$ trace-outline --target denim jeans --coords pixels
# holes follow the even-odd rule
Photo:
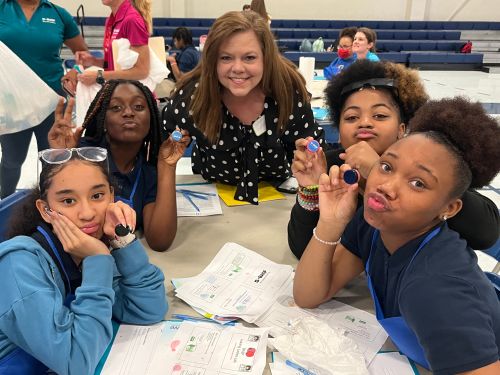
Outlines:
[[[0,136],[0,142],[2,154],[0,164],[0,198],[2,199],[14,193],[20,178],[21,172],[21,168],[26,158],[33,133],[35,134],[37,145],[39,151],[44,149],[49,148],[48,139],[48,133],[54,122],[54,113],[52,113],[40,124],[34,127],[19,132]]]

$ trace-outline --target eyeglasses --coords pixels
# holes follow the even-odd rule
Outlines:
[[[104,162],[107,158],[107,150],[103,148],[99,147],[80,147],[82,148],[60,149],[49,149],[43,150],[38,153],[39,159],[44,162],[50,164],[62,164],[72,159],[74,152],[76,152],[77,156],[81,159],[93,162]]]

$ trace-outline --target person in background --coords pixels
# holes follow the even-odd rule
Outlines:
[[[269,26],[270,26],[271,22],[271,18],[266,8],[265,1],[263,0],[252,0],[250,5],[250,9],[258,14],[267,21]]]
[[[173,43],[176,49],[180,50],[180,52],[171,54],[166,58],[175,81],[179,80],[184,74],[194,69],[199,61],[200,55],[193,44],[191,31],[185,27],[179,27],[174,31],[173,38]]]
[[[114,203],[114,191],[107,175],[106,150],[93,147],[75,149],[48,149],[40,152],[41,171],[38,185],[27,197],[11,218],[9,240],[0,243],[0,277],[2,288],[2,297],[0,303],[0,374],[44,374],[49,369],[60,375],[75,374],[92,374],[113,337],[112,318],[121,323],[146,325],[161,322],[168,308],[164,285],[164,274],[155,266],[150,264],[144,247],[133,233],[119,238],[115,232],[117,224],[134,229],[136,225],[134,210],[122,202]]]
[[[221,16],[213,23],[199,64],[193,71],[183,76],[172,99],[163,110],[163,123],[166,131],[172,131],[177,127],[188,130],[190,135],[196,140],[192,155],[193,172],[200,174],[207,180],[218,181],[237,186],[235,199],[258,205],[258,182],[262,180],[279,182],[291,177],[290,167],[297,138],[312,137],[323,143],[323,130],[315,123],[304,81],[296,67],[279,53],[271,31],[264,19],[254,12],[233,11]]]
[[[52,148],[64,148],[81,146],[98,146],[109,150],[110,173],[116,187],[115,198],[128,204],[135,210],[137,217],[137,227],[143,229],[145,237],[150,247],[156,251],[165,251],[171,244],[176,235],[177,217],[175,186],[175,174],[177,162],[182,156],[189,141],[188,133],[183,130],[184,136],[179,143],[169,138],[162,142],[160,120],[156,100],[149,89],[137,81],[112,80],[106,82],[91,104],[82,127],[73,134],[71,120],[72,100],[63,114],[62,102],[57,111],[56,120],[49,134],[49,140]],[[79,138],[84,130],[84,137]]]
[[[242,8],[243,11],[250,11],[251,9],[251,5],[249,4],[244,4]]]
[[[62,61],[59,54],[63,44],[69,47],[74,54],[80,51],[86,51],[87,47],[72,16],[63,8],[46,0],[0,0],[0,40],[13,52],[49,86],[60,95],[64,95],[61,85],[63,74]],[[48,148],[47,134],[54,120],[53,113],[40,124],[32,128],[15,133],[0,136],[0,144],[2,152],[0,164],[0,200],[14,193],[20,178],[21,168],[26,158],[32,135],[35,134],[38,150]],[[27,101],[29,98],[31,93],[27,93]],[[48,22],[43,20],[53,20]]]
[[[88,52],[84,52],[75,54],[76,63],[85,67],[96,66],[104,68],[96,71],[92,70],[85,70],[82,74],[78,74],[73,69],[68,77],[67,87],[74,92],[76,88],[77,79],[85,85],[91,85],[95,83],[103,84],[107,80],[115,79],[142,80],[148,76],[150,68],[150,59],[148,42],[152,29],[151,0],[102,0],[102,3],[111,9],[111,15],[106,19],[103,46],[104,54],[104,58],[97,58],[93,56]],[[129,40],[131,46],[131,50],[138,53],[138,58],[136,63],[131,69],[116,71],[114,66],[112,44],[113,40],[124,38]]]
[[[352,46],[352,50],[355,55],[355,59],[365,59],[376,62],[380,60],[375,53],[376,49],[376,33],[371,29],[364,27],[359,27],[355,35]]]
[[[390,145],[402,138],[407,131],[407,124],[414,114],[428,99],[424,86],[416,71],[408,69],[401,65],[388,62],[373,63],[367,60],[359,60],[331,80],[327,86],[326,93],[329,108],[334,125],[338,126],[342,148],[335,150],[319,151],[314,155],[304,149],[308,139],[301,139],[296,142],[297,148],[292,165],[292,170],[300,186],[296,204],[292,209],[288,229],[288,242],[293,253],[300,259],[312,235],[319,218],[318,191],[318,183],[320,175],[327,172],[334,165],[338,166],[347,163],[357,169],[361,176],[359,193],[363,193],[364,183],[372,168]],[[494,202],[471,188],[462,195],[463,206],[458,214],[448,220],[449,227],[459,233],[473,249],[487,249],[497,241],[500,229],[500,220],[498,210]],[[362,197],[357,201],[362,205]]]
[[[480,103],[472,103],[462,98],[451,98],[427,103],[420,107],[410,121],[410,134],[388,147],[371,170],[365,185],[363,207],[356,211],[359,184],[347,185],[342,177],[353,165],[334,166],[320,177],[319,190],[320,217],[311,239],[296,269],[293,288],[295,302],[302,308],[314,308],[332,298],[346,285],[364,271],[375,307],[377,319],[398,349],[405,355],[436,374],[458,374],[491,375],[500,373],[500,302],[493,285],[478,265],[476,253],[458,233],[449,228],[448,221],[461,210],[463,203],[461,198],[468,189],[476,189],[488,184],[500,171],[500,128],[494,118],[488,116]]]
[[[339,33],[339,40],[337,48],[337,53],[338,57],[328,66],[324,68],[324,76],[328,81],[334,76],[340,73],[344,69],[351,65],[355,61],[355,57],[353,55],[352,47],[355,35],[357,31],[357,27],[349,27],[342,29]]]

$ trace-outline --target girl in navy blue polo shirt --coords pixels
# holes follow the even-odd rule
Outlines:
[[[184,136],[178,143],[169,138],[162,142],[159,114],[155,98],[149,89],[137,81],[121,80],[112,80],[106,82],[89,107],[83,126],[74,133],[72,132],[71,113],[73,105],[71,100],[63,114],[62,102],[56,110],[56,120],[49,134],[49,142],[52,148],[69,148],[78,146],[98,146],[108,149],[110,174],[116,190],[115,198],[124,202],[133,207],[137,214],[137,227],[142,228],[149,246],[155,251],[164,251],[169,247],[175,237],[177,226],[175,183],[175,173],[177,161],[181,158],[189,141],[187,131],[183,131]],[[84,138],[79,138],[84,130]]]
[[[458,213],[462,206],[461,196],[468,187],[477,188],[488,184],[500,169],[500,129],[496,121],[486,115],[480,104],[472,104],[463,98],[429,102],[419,109],[410,123],[411,134],[388,147],[368,176],[364,196],[364,206],[355,214],[358,184],[349,185],[343,182],[343,175],[351,166],[332,166],[329,175],[321,174],[319,192],[320,220],[298,265],[294,283],[294,296],[298,305],[305,307],[315,307],[331,298],[351,280],[365,270],[379,321],[399,349],[418,363],[430,369],[436,374],[500,374],[500,303],[492,286],[477,264],[475,253],[457,233],[449,229],[446,221]]]

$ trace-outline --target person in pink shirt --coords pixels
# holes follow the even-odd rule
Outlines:
[[[150,62],[148,39],[152,29],[151,5],[149,0],[102,0],[103,4],[111,8],[111,14],[106,20],[103,46],[104,52],[104,58],[96,58],[86,51],[75,53],[75,61],[85,67],[94,66],[98,66],[103,68],[102,70],[92,71],[87,70],[78,75],[78,80],[87,85],[98,83],[103,84],[106,80],[115,79],[140,80],[146,78],[149,72]],[[118,71],[114,70],[112,43],[115,39],[125,38],[129,40],[131,45],[131,49],[139,54],[136,64],[130,69]]]

